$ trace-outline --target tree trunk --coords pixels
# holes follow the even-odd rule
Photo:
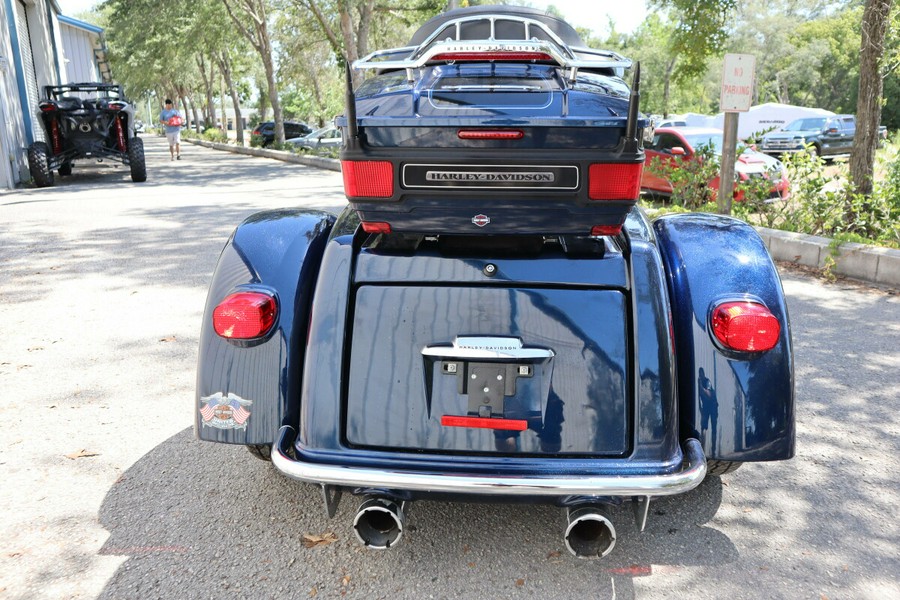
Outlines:
[[[664,77],[663,109],[663,117],[668,119],[669,113],[669,109],[670,87],[672,76],[677,59],[674,56],[667,65]]]
[[[875,154],[877,143],[878,128],[881,118],[881,107],[883,91],[883,76],[880,69],[884,51],[884,44],[891,7],[893,0],[866,0],[861,29],[860,68],[859,88],[856,118],[856,131],[850,161],[850,175],[855,191],[860,194],[868,195],[872,194]],[[848,213],[846,217],[856,217]]]
[[[235,121],[236,141],[239,146],[244,146],[243,126],[239,95],[233,81],[231,70],[231,65],[227,53],[223,51],[219,54],[220,70],[221,70],[231,97],[235,116]]]

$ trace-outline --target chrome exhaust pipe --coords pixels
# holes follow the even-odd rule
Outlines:
[[[584,506],[568,509],[568,525],[566,529],[564,538],[567,549],[576,557],[586,559],[603,557],[609,554],[615,546],[616,538],[616,531],[610,519],[596,506]]]
[[[402,536],[405,525],[406,518],[401,504],[386,498],[367,498],[361,505],[354,519],[353,524],[354,531],[358,539],[367,547],[374,549],[388,549],[398,544]]]

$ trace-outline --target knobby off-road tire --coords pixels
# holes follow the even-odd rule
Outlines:
[[[60,176],[67,176],[71,175],[73,167],[71,163],[65,163],[59,167],[58,172]]]
[[[142,140],[135,136],[130,139],[128,143],[128,154],[130,166],[131,177],[134,182],[142,182],[146,181],[147,177],[144,149]]]
[[[715,460],[711,460],[707,462],[707,474],[713,476],[721,476],[736,471],[744,463],[738,462]]]
[[[261,460],[266,461],[271,461],[271,446],[262,444],[256,445],[246,445],[247,450],[255,457]]]
[[[49,165],[50,150],[46,143],[42,142],[34,142],[28,149],[27,156],[28,154],[29,169],[32,179],[37,187],[48,187],[53,185],[54,181],[54,177]]]

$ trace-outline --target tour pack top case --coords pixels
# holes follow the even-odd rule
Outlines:
[[[409,46],[375,52],[354,63],[356,69],[373,69],[376,73],[353,91],[348,72],[347,114],[335,119],[345,138],[341,153],[345,191],[351,206],[358,211],[365,230],[376,233],[491,235],[498,234],[615,235],[638,198],[644,157],[640,139],[649,122],[638,114],[639,66],[634,69],[634,83],[629,87],[622,78],[631,61],[609,51],[585,48],[572,26],[533,9],[498,6],[451,11],[428,21],[413,37]]]

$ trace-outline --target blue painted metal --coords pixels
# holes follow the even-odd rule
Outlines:
[[[98,35],[104,32],[104,28],[64,15],[59,14],[58,19],[60,22]]]
[[[312,290],[319,270],[320,259],[334,220],[333,215],[317,211],[283,210],[258,213],[245,220],[236,230],[222,252],[210,287],[201,334],[197,389],[196,433],[203,440],[242,444],[271,444],[279,427],[297,420],[296,413]],[[216,305],[226,296],[237,291],[266,291],[276,296],[279,312],[274,330],[262,340],[251,342],[232,342],[219,337],[212,328],[211,315]],[[246,409],[250,412],[245,428],[225,429],[213,427],[211,421],[205,422],[199,410],[204,406],[202,399],[217,394],[232,394],[251,403]]]
[[[752,227],[736,219],[715,215],[686,214],[662,217],[654,223],[665,265],[673,310],[682,434],[700,439],[707,458],[731,461],[762,461],[786,459],[793,457],[795,440],[792,349],[788,313],[779,276],[764,244]],[[726,352],[718,348],[709,331],[709,314],[716,304],[729,299],[751,299],[762,302],[783,324],[779,342],[771,351],[757,354]]]

